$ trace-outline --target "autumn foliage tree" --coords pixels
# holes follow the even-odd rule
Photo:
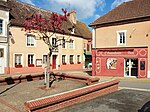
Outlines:
[[[50,73],[50,59],[52,54],[52,50],[57,48],[58,47],[57,43],[56,45],[52,45],[51,41],[51,37],[58,32],[64,34],[65,32],[65,31],[62,27],[63,23],[67,21],[67,18],[69,15],[65,9],[62,9],[63,13],[63,15],[62,15],[55,13],[52,12],[47,18],[45,15],[45,17],[41,14],[35,14],[31,17],[26,19],[24,22],[24,28],[23,30],[27,32],[35,34],[37,36],[44,41],[47,45],[49,50],[48,54],[47,65],[47,76],[46,87],[49,88],[54,80],[55,80],[55,77],[51,75],[54,75]],[[61,39],[57,39],[56,42],[57,42]]]

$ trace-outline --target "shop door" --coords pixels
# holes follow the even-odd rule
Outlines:
[[[5,63],[4,58],[4,49],[2,48],[0,48],[0,74],[4,74],[4,64],[5,66],[4,61]]]
[[[138,59],[125,59],[125,76],[128,77],[137,77],[138,75]]]
[[[57,55],[53,55],[52,62],[52,69],[56,69],[56,63]]]

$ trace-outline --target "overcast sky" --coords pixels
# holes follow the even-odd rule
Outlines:
[[[88,25],[89,24],[95,20],[99,17],[103,15],[112,9],[116,7],[122,3],[130,0],[17,0],[20,1],[37,6],[41,8],[49,10],[55,12],[61,13],[61,9],[64,8],[68,10],[68,11],[72,9],[76,10],[77,14],[77,19],[84,22]]]

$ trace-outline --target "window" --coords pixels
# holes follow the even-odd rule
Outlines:
[[[65,61],[66,55],[62,55],[62,64],[66,64],[66,59]]]
[[[126,43],[126,31],[121,31],[117,32],[118,34],[118,45],[125,45]]]
[[[73,59],[74,56],[72,55],[70,55],[70,64],[74,64]]]
[[[52,46],[55,47],[56,45],[56,38],[52,38]]]
[[[16,68],[21,67],[22,67],[22,54],[15,54],[15,67],[18,67]]]
[[[77,55],[77,63],[81,62],[80,61],[80,55]]]
[[[4,49],[0,49],[0,58],[3,58],[4,56]]]
[[[43,55],[43,64],[46,64],[47,62],[48,55]]]
[[[0,36],[3,32],[3,19],[0,19]]]
[[[70,40],[70,48],[73,49],[74,47],[74,40]]]
[[[29,54],[28,57],[28,65],[29,67],[33,67],[34,65],[34,55],[33,54]]]
[[[62,48],[63,48],[67,47],[65,46],[66,42],[65,44],[65,39],[63,39],[62,42]]]
[[[75,34],[75,28],[72,28],[71,34]]]
[[[84,50],[86,50],[86,43],[84,43]]]
[[[33,35],[27,35],[27,46],[35,46],[35,36]]]
[[[90,46],[91,45],[87,44],[87,51],[90,51]]]

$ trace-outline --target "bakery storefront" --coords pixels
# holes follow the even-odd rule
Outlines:
[[[143,78],[147,78],[148,60],[148,48],[146,47],[137,47],[131,48],[131,47],[129,48],[98,48],[100,49],[93,50],[92,55],[93,59],[92,57],[92,75],[103,76],[110,76],[127,77],[132,77]]]

